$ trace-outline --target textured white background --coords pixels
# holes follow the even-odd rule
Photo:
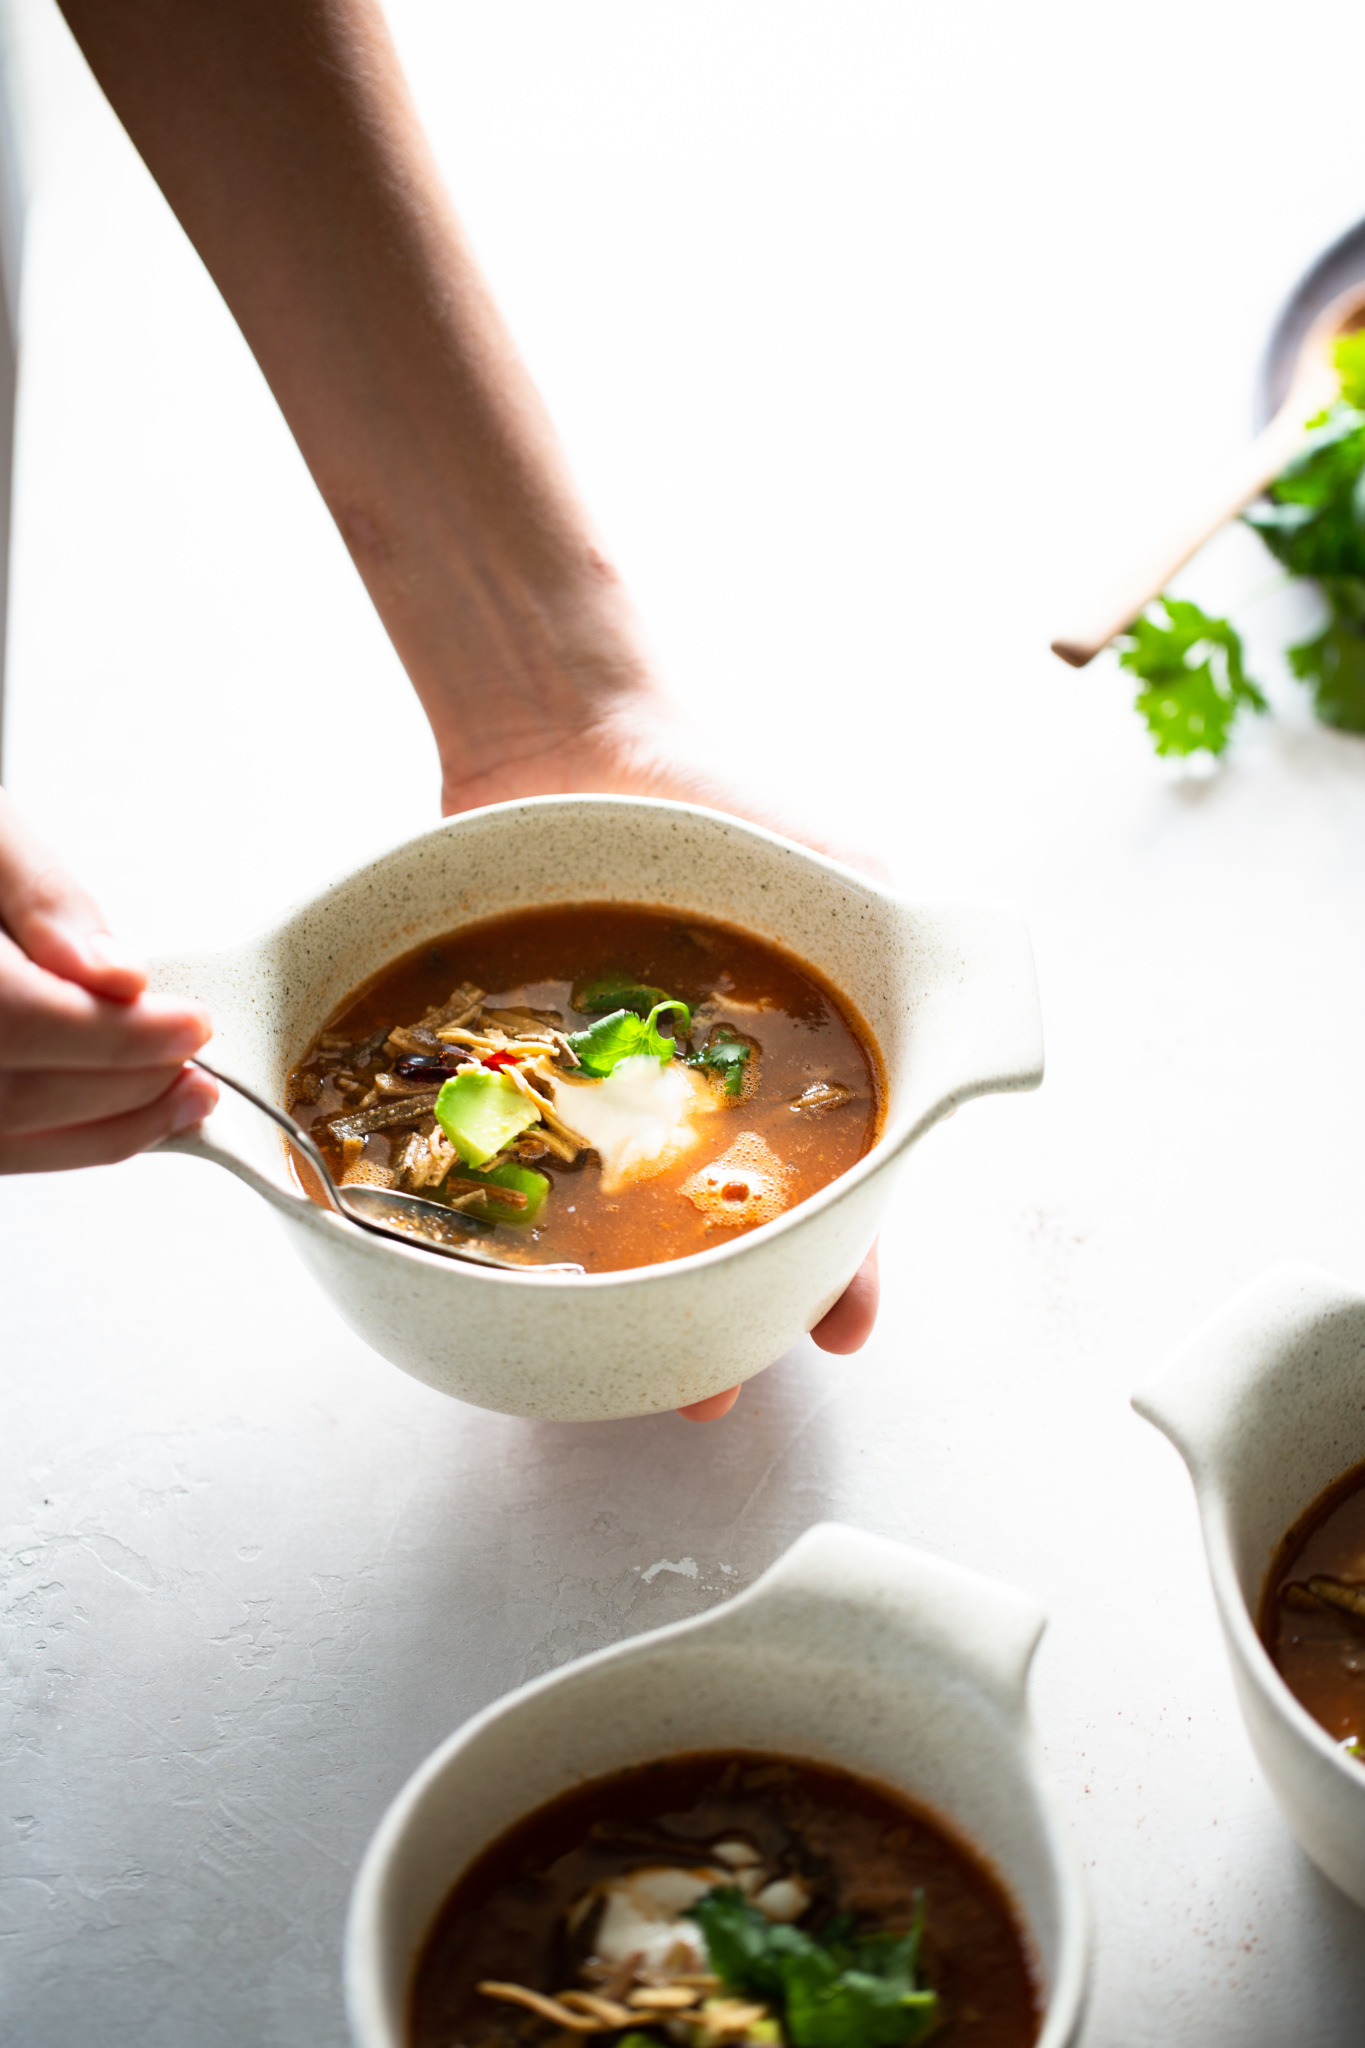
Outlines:
[[[1364,1278],[1365,745],[1315,728],[1293,697],[1212,782],[1171,781],[1152,762],[1112,669],[1072,675],[1045,652],[1063,600],[1196,468],[1245,436],[1259,341],[1296,271],[1364,208],[1355,8],[1149,4],[594,0],[400,0],[394,26],[458,201],[671,673],[739,768],[758,754],[786,796],[876,847],[915,892],[1008,894],[1031,919],[1048,1018],[1050,1078],[1037,1098],[975,1105],[916,1154],[885,1239],[886,1314],[868,1351],[844,1364],[798,1348],[719,1426],[534,1427],[458,1408],[381,1364],[338,1325],[245,1190],[175,1158],[0,1188],[0,1500],[11,1677],[0,1749],[0,2038],[31,2048],[340,2048],[338,1945],[349,1875],[383,1805],[422,1755],[469,1710],[555,1662],[724,1598],[818,1517],[834,1515],[1010,1578],[1049,1607],[1035,1707],[1094,1888],[1100,1948],[1087,2048],[1343,2048],[1361,2035],[1363,1921],[1306,1866],[1260,1780],[1234,1711],[1179,1462],[1126,1408],[1130,1388],[1196,1320],[1279,1255]],[[435,815],[431,743],[357,582],[232,323],[77,59],[49,0],[16,0],[31,174],[7,758],[12,789],[142,944],[212,943],[258,924],[334,870]],[[1266,579],[1246,536],[1220,546],[1189,583],[1216,600]],[[1252,646],[1286,623],[1267,603]]]

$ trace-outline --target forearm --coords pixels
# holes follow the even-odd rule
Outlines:
[[[449,782],[476,778],[519,748],[573,740],[641,686],[637,633],[618,580],[597,549],[547,416],[471,258],[424,140],[379,8],[367,0],[64,0],[62,9],[102,86],[222,292],[259,362],[431,719]]]

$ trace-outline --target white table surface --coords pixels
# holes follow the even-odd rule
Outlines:
[[[732,1594],[816,1518],[839,1517],[1012,1579],[1049,1608],[1034,1707],[1093,1889],[1099,1942],[1087,2048],[1335,2048],[1361,2038],[1365,1924],[1298,1852],[1248,1752],[1217,1637],[1187,1481],[1172,1450],[1128,1410],[1130,1389],[1197,1320],[1283,1255],[1365,1279],[1365,744],[1316,728],[1280,675],[1283,710],[1211,781],[1174,780],[1154,765],[1111,666],[1072,675],[1045,651],[1061,602],[1197,466],[1245,436],[1256,354],[1279,297],[1311,254],[1363,210],[1355,11],[1342,4],[925,4],[400,0],[391,12],[451,184],[671,673],[739,764],[761,752],[784,795],[878,848],[910,891],[1012,896],[1032,923],[1049,1032],[1049,1078],[1038,1096],[974,1105],[914,1155],[885,1235],[886,1307],[874,1342],[848,1362],[799,1346],[719,1425],[532,1426],[454,1405],[368,1354],[317,1295],[265,1211],[238,1185],[178,1158],[0,1186],[4,1619],[12,1647],[0,1756],[0,2038],[30,2048],[340,2048],[339,1936],[350,1877],[372,1826],[409,1771],[464,1715],[535,1672]],[[44,0],[16,0],[32,198],[26,275],[6,764],[14,793],[144,946],[218,942],[435,815],[434,758],[415,704],[242,342]],[[1217,602],[1266,578],[1246,535],[1221,545],[1188,581]],[[1272,600],[1251,640],[1283,631]]]

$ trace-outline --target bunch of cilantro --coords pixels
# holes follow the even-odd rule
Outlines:
[[[1315,712],[1323,722],[1348,732],[1365,733],[1365,332],[1339,338],[1333,355],[1340,388],[1338,399],[1310,423],[1306,445],[1270,487],[1265,499],[1241,515],[1291,576],[1311,580],[1324,602],[1327,622],[1320,632],[1286,650],[1291,669],[1312,690]],[[1120,664],[1140,681],[1135,705],[1145,718],[1158,755],[1221,754],[1243,711],[1265,712],[1266,697],[1245,671],[1241,639],[1228,620],[1210,617],[1195,604],[1162,596],[1119,637]]]
[[[702,1926],[712,1969],[727,1988],[764,2001],[777,2016],[787,2048],[905,2048],[926,2038],[939,2019],[938,1995],[919,1983],[919,1956],[925,1915],[921,1897],[913,1926],[906,1934],[857,1934],[851,1914],[832,1921],[818,1938],[795,1926],[772,1923],[738,1888],[720,1887],[709,1892],[687,1911]]]

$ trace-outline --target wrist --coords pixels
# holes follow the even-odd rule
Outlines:
[[[448,813],[521,795],[621,788],[644,735],[670,726],[676,715],[658,682],[641,637],[623,602],[619,608],[579,606],[568,618],[545,607],[520,613],[495,640],[487,635],[475,659],[463,648],[437,672],[413,678],[431,724],[442,768],[442,810]]]

